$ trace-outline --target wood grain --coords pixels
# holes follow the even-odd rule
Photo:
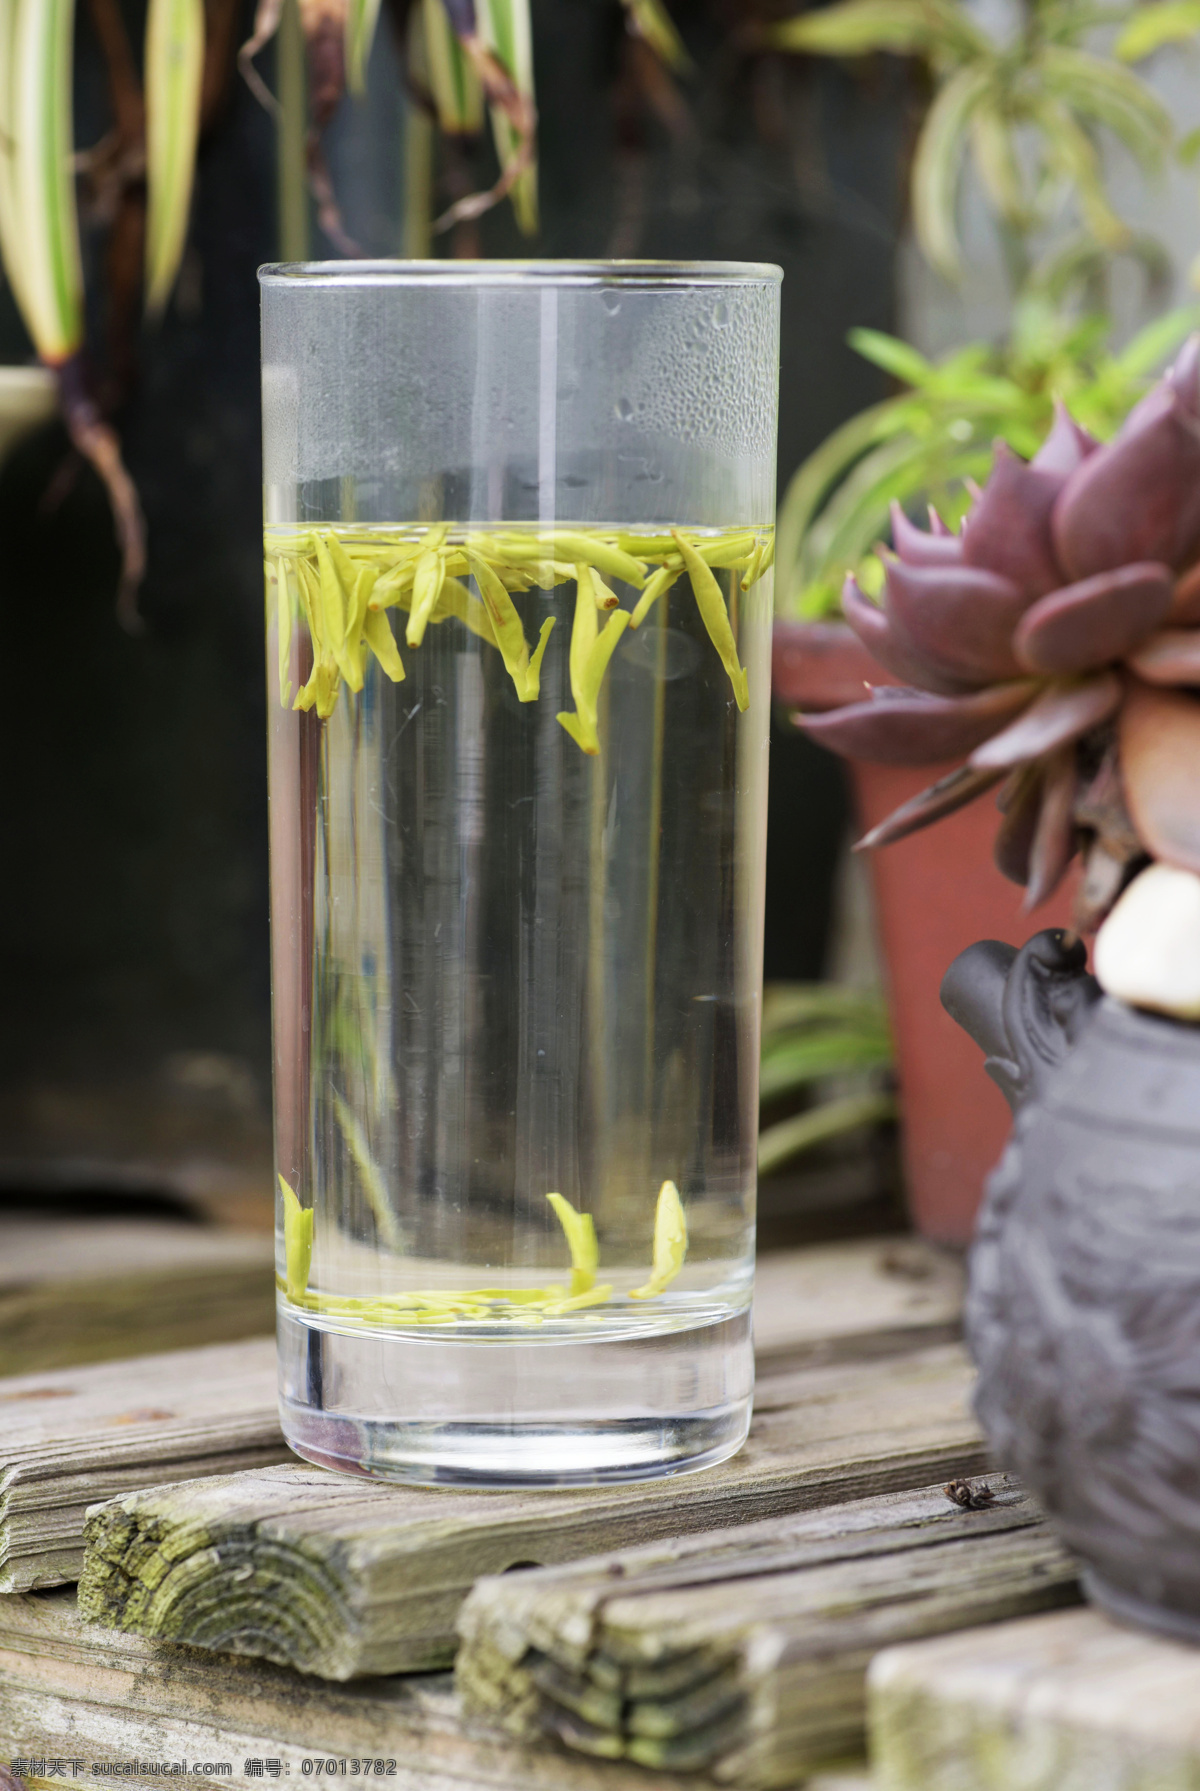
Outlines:
[[[166,1480],[221,1473],[290,1459],[277,1423],[274,1340],[265,1339],[0,1380],[0,1592],[8,1593],[75,1580],[82,1568],[84,1519],[87,1506]]]
[[[748,1444],[734,1460],[694,1476],[627,1486],[529,1493],[431,1489],[353,1480],[299,1463],[134,1493],[91,1514],[80,1598],[84,1613],[100,1622],[157,1638],[260,1656],[332,1679],[436,1667],[452,1659],[457,1612],[474,1579],[522,1564],[553,1564],[669,1536],[699,1532],[978,1471],[984,1464],[984,1446],[968,1407],[972,1371],[960,1346],[946,1345],[885,1360],[780,1373],[763,1382]]]
[[[610,1556],[556,1569],[480,1580],[462,1608],[456,1677],[467,1709],[526,1741],[549,1735],[581,1753],[679,1770],[706,1769],[722,1782],[756,1791],[791,1785],[820,1764],[858,1752],[864,1744],[866,1666],[876,1649],[897,1639],[952,1630],[1077,1600],[1076,1568],[1027,1498],[1003,1488],[987,1510],[963,1511],[935,1486]]]
[[[791,1368],[883,1356],[956,1339],[960,1333],[964,1280],[962,1258],[913,1237],[833,1243],[761,1255],[757,1263],[754,1320],[756,1361],[759,1377]]]
[[[872,1664],[869,1687],[870,1722],[881,1791],[1189,1791],[1200,1782],[1200,1650],[1117,1625],[1096,1610],[1083,1608],[887,1650]]]
[[[370,1774],[370,1782],[410,1791],[713,1791],[710,1778],[605,1766],[551,1747],[528,1748],[464,1718],[449,1674],[369,1680],[335,1686],[259,1662],[158,1645],[137,1637],[97,1629],[79,1618],[73,1588],[0,1600],[0,1760],[82,1756],[88,1761],[230,1761],[233,1772],[214,1781],[235,1791],[260,1791],[271,1775],[245,1772],[247,1759],[279,1761],[281,1781],[324,1783],[332,1774],[304,1774],[304,1760],[347,1761],[345,1784],[355,1778],[351,1763],[364,1757],[395,1760],[396,1776]],[[131,1774],[121,1780],[162,1786],[161,1776]]]
[[[276,1414],[274,1339],[262,1338],[226,1356],[175,1354],[166,1365],[145,1357],[108,1366],[46,1372],[0,1381],[0,1591],[21,1590],[76,1578],[82,1566],[84,1506],[163,1481],[292,1459],[283,1444]],[[759,1339],[760,1409],[770,1411],[778,1398],[776,1381],[802,1363],[904,1353],[955,1331],[961,1294],[958,1264],[918,1241],[825,1246],[768,1256],[761,1262],[755,1316]],[[157,1333],[133,1328],[134,1295],[159,1276],[182,1312],[204,1296],[204,1283],[191,1278],[197,1262],[251,1265],[270,1261],[270,1240],[226,1238],[172,1224],[136,1221],[91,1221],[61,1227],[0,1222],[0,1238],[11,1251],[0,1270],[0,1300],[24,1284],[65,1298],[88,1263],[95,1283],[121,1295],[102,1309],[126,1348]],[[63,1240],[57,1261],[65,1280],[46,1279],[47,1228]],[[65,1316],[66,1351],[79,1349],[82,1332]],[[172,1415],[137,1424],[128,1413],[164,1409]]]
[[[274,1241],[268,1236],[232,1234],[178,1222],[146,1219],[42,1219],[0,1215],[0,1375],[7,1376],[126,1357],[133,1352],[157,1352],[270,1334],[274,1328]]]

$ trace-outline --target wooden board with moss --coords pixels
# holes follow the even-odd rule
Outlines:
[[[715,1782],[706,1774],[678,1774],[595,1761],[549,1745],[527,1747],[464,1715],[449,1674],[381,1679],[339,1687],[307,1679],[275,1666],[157,1645],[140,1638],[98,1630],[80,1619],[72,1590],[0,1600],[0,1762],[21,1761],[30,1784],[61,1785],[62,1779],[28,1771],[29,1761],[47,1768],[51,1761],[85,1758],[85,1766],[135,1761],[229,1762],[219,1781],[233,1791],[257,1791],[275,1775],[298,1782],[305,1777],[337,1776],[382,1778],[398,1791],[710,1791]],[[821,1775],[806,1791],[871,1791],[861,1769]],[[162,1774],[121,1772],[124,1782],[162,1784]],[[367,1759],[384,1761],[382,1772],[362,1771]]]
[[[76,1579],[82,1567],[84,1522],[87,1506],[156,1483],[251,1468],[290,1459],[278,1425],[273,1339],[264,1339],[0,1380],[0,1592],[8,1593]]]
[[[466,1708],[526,1742],[548,1736],[584,1754],[660,1768],[709,1771],[722,1782],[757,1791],[788,1786],[821,1764],[859,1751],[864,1741],[866,1668],[875,1650],[898,1639],[961,1628],[1077,1600],[1076,1568],[1026,1496],[1001,1487],[984,1510],[961,1509],[937,1486],[619,1553],[561,1568],[478,1581],[460,1615],[456,1675]]]
[[[90,1516],[80,1606],[95,1621],[158,1638],[259,1655],[332,1679],[443,1666],[453,1655],[456,1614],[474,1579],[522,1564],[554,1564],[607,1550],[976,1472],[984,1465],[983,1443],[968,1408],[972,1371],[960,1347],[949,1345],[875,1362],[798,1370],[771,1376],[761,1388],[749,1441],[738,1457],[697,1477],[607,1488],[513,1493],[412,1487],[349,1479],[301,1464],[159,1488],[111,1502]]]
[[[96,1628],[79,1618],[73,1590],[0,1600],[0,1761],[22,1761],[27,1784],[61,1785],[62,1777],[43,1777],[50,1762],[82,1760],[81,1779],[91,1767],[124,1762],[228,1763],[230,1771],[209,1775],[233,1791],[258,1791],[273,1778],[379,1782],[400,1791],[707,1791],[709,1779],[612,1767],[552,1748],[524,1746],[464,1717],[450,1675],[403,1677],[332,1686],[272,1665],[162,1645]],[[123,1771],[121,1781],[162,1785],[162,1774]]]
[[[206,1227],[157,1219],[44,1219],[13,1215],[0,1218],[0,1375],[17,1375],[127,1356],[133,1347],[148,1353],[218,1343],[271,1333],[274,1327],[273,1246],[269,1236],[223,1233]]]
[[[1117,1625],[1097,1610],[1084,1609],[1007,1623],[887,1650],[872,1664],[869,1679],[870,1727],[882,1785],[893,1791],[1105,1791],[1189,1791],[1200,1782],[1200,1654],[1194,1646]]]
[[[163,1365],[154,1355],[104,1367],[16,1376],[0,1384],[0,1588],[15,1590],[76,1577],[83,1562],[83,1511],[90,1502],[156,1482],[289,1457],[278,1426],[274,1340],[265,1337],[227,1354],[180,1352]],[[771,1403],[771,1377],[816,1363],[881,1357],[948,1340],[957,1330],[962,1274],[953,1260],[914,1239],[838,1244],[772,1254],[761,1260],[754,1309],[761,1402]],[[174,1277],[173,1241],[193,1235],[182,1227],[150,1227],[158,1254],[136,1255],[148,1247],[144,1228],[121,1221],[112,1240],[112,1261],[98,1250],[97,1271],[118,1267],[122,1252],[135,1289],[146,1286],[157,1266],[177,1300],[185,1299]],[[123,1300],[112,1309],[113,1335],[129,1349],[137,1310]],[[170,1455],[180,1435],[208,1437],[208,1453]],[[144,1426],[126,1422],[129,1413],[167,1408],[173,1416]],[[111,1478],[96,1479],[95,1452],[100,1446]],[[214,1405],[212,1388],[237,1390]],[[258,1279],[267,1280],[255,1240]],[[242,1456],[244,1446],[267,1453]]]

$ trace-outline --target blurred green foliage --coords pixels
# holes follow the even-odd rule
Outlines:
[[[893,1117],[896,1103],[889,1087],[892,1047],[885,1009],[878,994],[831,983],[768,984],[764,994],[760,1086],[760,1100],[764,1108],[803,1101],[802,1109],[764,1127],[759,1134],[759,1170],[767,1175],[813,1145],[844,1132]]]

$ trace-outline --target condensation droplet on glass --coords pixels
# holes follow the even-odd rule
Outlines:
[[[623,421],[629,421],[633,417],[634,407],[629,398],[622,396],[616,402],[615,409],[618,417]]]
[[[713,328],[720,329],[727,327],[730,319],[728,303],[723,300],[717,303],[713,311],[712,318]]]
[[[615,316],[620,310],[621,302],[619,294],[614,291],[607,290],[602,292],[601,298],[604,308],[610,316]]]

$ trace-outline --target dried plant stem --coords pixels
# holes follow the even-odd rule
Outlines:
[[[144,625],[137,608],[137,595],[145,569],[145,524],[138,494],[124,463],[115,431],[104,421],[85,388],[80,355],[74,355],[57,369],[61,410],[73,447],[93,466],[106,487],[122,559],[117,602],[117,617],[128,633],[139,633]]]

